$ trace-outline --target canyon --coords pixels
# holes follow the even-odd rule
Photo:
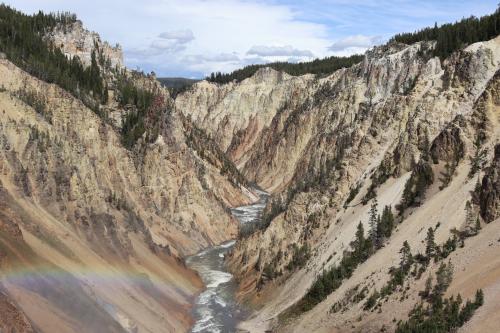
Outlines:
[[[145,74],[125,68],[121,47],[111,46],[77,20],[68,25],[58,24],[43,37],[70,58],[79,57],[85,67],[92,67],[98,49],[107,97],[96,112],[85,100],[53,83],[41,80],[4,57],[0,64],[0,331],[31,332],[185,332],[200,327],[201,298],[231,279],[229,300],[236,302],[224,311],[244,307],[246,315],[229,321],[241,332],[375,332],[396,330],[421,300],[428,279],[436,280],[443,264],[450,266],[453,278],[442,295],[473,299],[477,290],[484,290],[484,302],[458,332],[493,332],[500,321],[500,179],[500,37],[473,43],[443,58],[434,55],[436,41],[421,41],[409,44],[393,41],[366,51],[361,62],[325,75],[291,75],[265,66],[246,79],[223,84],[201,80],[173,98],[153,74]],[[361,227],[373,236],[372,215],[387,209],[394,215],[394,227],[335,289],[325,291],[326,296],[300,308],[324,273],[339,265],[350,254]],[[131,145],[126,135],[127,120],[138,110],[120,99],[122,81],[131,82],[135,88],[154,92],[153,104],[143,117],[144,130]],[[420,274],[409,274],[387,294],[377,297],[395,275],[405,243],[412,249],[413,257],[424,258]],[[439,250],[451,239],[454,251],[425,258],[429,229]],[[232,274],[220,271],[225,281],[213,286],[205,275],[223,266]],[[240,207],[253,207],[260,207],[248,217]],[[218,260],[216,269],[201,259]],[[265,207],[261,191],[269,193]]]
[[[367,52],[362,63],[321,78],[308,75],[295,77],[266,68],[242,82],[223,85],[201,82],[176,99],[176,107],[197,123],[218,142],[249,180],[273,194],[267,209],[269,225],[238,242],[227,260],[240,285],[239,298],[255,309],[255,314],[239,326],[251,332],[277,331],[288,332],[362,332],[394,329],[397,321],[404,319],[417,300],[423,281],[410,283],[403,302],[396,296],[389,297],[379,312],[364,311],[359,304],[348,304],[354,289],[381,289],[390,276],[389,271],[398,261],[400,247],[406,239],[413,249],[421,251],[426,229],[436,227],[436,241],[443,242],[450,236],[450,230],[464,228],[465,206],[477,181],[466,177],[475,137],[479,132],[485,137],[484,148],[488,153],[488,161],[494,159],[495,146],[498,142],[498,79],[500,39],[470,45],[444,61],[426,55],[434,46],[432,42],[422,42],[411,45],[392,44]],[[401,223],[383,248],[359,267],[350,279],[309,312],[290,321],[280,319],[280,315],[302,298],[320,273],[340,261],[343,253],[349,249],[359,220],[368,228],[370,194],[375,190],[380,212],[386,204],[395,208],[401,200],[406,183],[426,149],[433,158],[432,169],[436,179],[418,205],[403,215]],[[497,222],[486,225],[490,232],[481,233],[450,259],[455,268],[455,280],[449,289],[471,298],[476,287],[491,293],[478,317],[491,319],[484,321],[472,321],[467,331],[491,330],[498,319],[498,261],[493,258],[498,251]],[[458,151],[460,161],[449,185],[440,190],[438,179]],[[289,269],[295,249],[304,246],[313,250],[303,269]],[[344,299],[348,305],[341,313],[332,313],[331,307]],[[485,266],[473,271],[467,265],[478,260]],[[496,209],[496,203],[483,210]],[[497,220],[496,214],[487,221]]]
[[[0,255],[2,308],[8,309],[9,316],[0,316],[1,330],[63,332],[100,331],[104,326],[109,331],[170,332],[187,331],[193,323],[188,309],[203,286],[198,274],[186,268],[183,258],[204,248],[234,238],[238,230],[237,220],[229,213],[229,208],[253,202],[259,197],[250,189],[235,184],[219,172],[218,160],[214,159],[209,163],[188,146],[183,121],[180,116],[164,109],[162,129],[155,141],[138,143],[133,152],[122,146],[118,119],[126,112],[111,97],[106,107],[112,119],[106,122],[76,98],[56,85],[47,83],[35,78],[4,59],[0,61],[1,85],[0,100],[0,142],[1,248]],[[36,109],[22,98],[27,95],[43,96],[44,110]],[[167,91],[151,78],[144,77],[141,84],[157,86],[167,104],[172,102]],[[85,40],[96,35],[85,30]],[[82,33],[80,25],[76,25],[80,38]]]

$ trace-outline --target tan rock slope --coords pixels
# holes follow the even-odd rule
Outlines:
[[[0,310],[0,330],[22,332],[184,332],[192,325],[189,311],[195,296],[202,287],[199,276],[185,267],[182,257],[235,237],[239,227],[227,208],[252,202],[257,197],[242,184],[231,179],[232,172],[221,173],[222,163],[216,158],[209,161],[187,142],[186,132],[188,124],[181,115],[166,108],[160,116],[161,123],[157,138],[152,142],[142,139],[130,150],[123,147],[116,122],[98,116],[79,100],[57,86],[35,79],[6,60],[0,60]],[[85,52],[90,33],[77,24],[75,30],[54,33],[57,42],[75,44],[76,49],[65,47],[65,52]],[[128,111],[119,108],[111,93],[107,111],[120,117]],[[130,73],[139,85],[160,85],[152,78]],[[161,92],[167,106],[172,103],[166,90]],[[100,39],[94,39],[98,46],[102,46]]]
[[[255,314],[241,325],[242,329],[257,333],[269,329],[285,332],[371,332],[394,329],[397,321],[406,317],[419,298],[418,292],[423,289],[425,278],[410,283],[401,302],[402,292],[396,292],[375,312],[363,310],[364,300],[350,304],[354,289],[380,290],[389,278],[389,269],[399,262],[399,250],[406,239],[414,252],[422,252],[427,229],[436,227],[436,243],[441,244],[449,238],[451,229],[465,230],[465,203],[472,200],[485,228],[476,236],[466,240],[463,248],[457,250],[449,258],[454,267],[454,279],[447,294],[471,298],[479,287],[485,291],[485,304],[463,331],[470,332],[487,331],[498,325],[499,243],[497,162],[491,162],[495,146],[499,141],[499,100],[500,38],[474,44],[444,60],[429,55],[434,43],[423,42],[412,45],[395,44],[379,47],[367,53],[363,62],[323,78],[308,76],[292,78],[269,69],[260,71],[252,78],[222,86],[201,82],[175,100],[177,109],[198,122],[234,160],[248,178],[274,194],[266,210],[265,227],[237,243],[229,262],[240,283],[240,298],[255,307]],[[407,181],[429,158],[434,180],[414,207],[409,207],[401,217],[402,222],[380,250],[359,266],[351,277],[323,301],[304,314],[284,320],[283,313],[303,296],[321,272],[339,262],[345,250],[349,250],[359,220],[369,231],[368,220],[371,198],[376,195],[380,212],[385,205],[391,205],[395,214]],[[492,166],[469,179],[470,157],[474,157],[476,137],[480,137],[482,150],[487,152],[486,164]],[[302,269],[293,267],[294,255],[306,246],[312,253]],[[459,162],[447,181],[441,180],[454,160]],[[334,313],[331,307],[338,302],[348,302],[344,311]],[[438,264],[428,267],[425,274],[434,274]],[[475,190],[477,179],[482,182],[482,192]]]
[[[78,21],[70,26],[58,26],[44,37],[62,49],[68,57],[79,56],[88,67],[94,49],[101,53],[108,102],[96,112],[62,88],[36,79],[6,60],[0,58],[0,314],[0,331],[39,332],[185,332],[191,327],[190,308],[202,285],[199,277],[184,265],[183,256],[236,237],[239,229],[228,208],[250,203],[258,198],[249,185],[252,181],[272,194],[262,220],[253,232],[240,238],[226,261],[239,282],[238,298],[254,311],[239,327],[249,332],[391,332],[420,300],[428,277],[435,279],[444,261],[454,275],[446,294],[471,299],[480,287],[484,292],[484,304],[460,331],[467,332],[495,331],[500,322],[500,221],[500,38],[473,44],[443,60],[432,56],[433,41],[408,45],[393,43],[370,50],[362,62],[322,78],[311,75],[296,77],[265,68],[246,80],[222,85],[201,81],[173,101],[153,76],[124,69],[121,48],[108,45]],[[369,231],[370,208],[381,210],[389,205],[396,216],[396,227],[335,289],[305,310],[298,306],[316,280],[350,253],[359,222]],[[139,87],[155,90],[154,108],[146,110],[143,120],[146,131],[127,146],[121,134],[124,119],[135,111],[133,105],[121,105],[117,97],[118,77]],[[409,275],[389,293],[375,299],[376,291],[383,291],[400,263],[400,250],[406,240],[416,258],[427,261],[420,274]],[[454,249],[442,261],[425,259],[427,235],[430,229],[438,246],[453,238]],[[366,307],[373,295],[375,306]]]
[[[253,76],[238,84],[232,83],[222,86],[204,81],[195,84],[193,89],[177,97],[175,103],[177,109],[188,117],[211,136],[236,164],[241,171],[249,180],[254,181],[269,189],[275,186],[276,181],[266,180],[269,176],[266,169],[260,174],[254,166],[247,166],[255,161],[248,161],[257,144],[261,144],[258,140],[262,137],[264,131],[269,131],[269,125],[283,109],[288,101],[292,103],[299,103],[304,95],[308,93],[309,87],[314,81],[313,75],[295,77],[269,68],[265,68],[260,70]]]

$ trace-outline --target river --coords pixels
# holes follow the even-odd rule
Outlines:
[[[236,302],[235,295],[237,287],[232,275],[227,270],[224,260],[224,256],[234,245],[236,241],[232,240],[224,244],[206,249],[199,253],[186,259],[187,265],[198,272],[206,286],[206,290],[199,295],[192,310],[194,317],[196,321],[191,331],[194,333],[235,333],[238,322],[245,317],[245,310]],[[259,222],[268,197],[267,193],[259,191],[260,199],[257,203],[251,205],[238,207],[231,210],[233,215],[242,224],[254,223]]]

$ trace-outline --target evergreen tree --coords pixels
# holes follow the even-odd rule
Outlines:
[[[413,189],[415,181],[413,175],[406,181],[403,191],[401,202],[396,208],[398,209],[400,215],[409,207],[413,204],[414,198],[414,194]]]
[[[480,18],[473,17],[467,18],[455,23],[425,28],[419,31],[411,33],[404,33],[395,35],[389,42],[397,42],[411,44],[422,41],[436,41],[436,47],[432,50],[428,51],[428,56],[438,56],[443,60],[455,51],[473,43],[494,38],[500,33],[500,13],[498,9],[493,14],[484,16]],[[354,55],[349,57],[337,57],[333,56],[322,59],[318,59],[308,62],[291,63],[287,62],[279,62],[257,65],[250,65],[226,74],[218,73],[211,73],[207,79],[212,82],[223,83],[228,83],[234,81],[241,81],[253,75],[259,69],[265,67],[270,67],[276,70],[285,72],[291,75],[302,75],[308,73],[319,75],[327,75],[341,68],[349,67],[364,60],[362,55]],[[423,154],[428,154],[424,150]]]
[[[364,227],[363,225],[360,221],[357,226],[357,230],[355,235],[355,239],[352,244],[356,257],[361,258],[364,254],[366,245],[366,241],[364,233]]]
[[[474,305],[475,304],[477,308],[478,307],[484,304],[484,295],[482,289],[478,289],[476,292]]]
[[[436,273],[436,285],[435,285],[433,293],[434,293],[434,297],[441,297],[445,291],[446,291],[450,284],[452,280],[453,272],[453,266],[450,261],[450,263],[446,264],[442,261]]]
[[[439,189],[442,190],[448,186],[452,180],[453,177],[455,173],[455,171],[458,165],[458,160],[455,159],[450,162],[446,162],[445,167],[445,171],[441,173],[442,177],[438,180],[440,180],[442,184],[440,185]]]
[[[428,133],[428,129],[426,127],[425,132],[426,132],[422,143],[421,154],[421,159],[426,162],[429,162],[430,158],[430,145]]]
[[[435,254],[436,250],[436,246],[434,238],[434,232],[433,228],[428,228],[426,239],[426,255],[428,259],[431,259]]]
[[[481,229],[481,223],[479,217],[477,217],[476,220],[475,229],[475,233],[478,233]]]
[[[401,256],[400,264],[400,268],[402,272],[407,272],[413,263],[413,257],[411,251],[410,244],[406,241],[404,241],[403,245],[399,252]]]
[[[321,75],[321,76],[330,74],[339,69],[350,67],[355,64],[360,62],[364,59],[362,55],[353,55],[346,57],[339,57],[333,56],[322,59],[318,59],[308,62],[291,63],[289,62],[277,62],[264,64],[250,65],[234,71],[230,73],[212,73],[205,79],[209,81],[223,84],[231,82],[235,80],[239,82],[255,74],[260,68],[270,67],[278,71],[284,71],[290,75],[297,76],[307,74]]]
[[[379,248],[381,244],[381,241],[378,232],[379,219],[378,210],[378,202],[376,197],[372,200],[372,204],[369,212],[370,238],[372,244],[375,248]]]
[[[378,233],[379,237],[383,237],[388,238],[391,236],[393,228],[394,228],[394,217],[392,211],[391,206],[385,206],[382,212],[382,213],[378,227]]]
[[[473,207],[470,201],[467,201],[465,206],[466,216],[466,228],[467,232],[471,234],[475,234],[478,232],[477,227],[477,221],[480,221],[474,212]]]
[[[405,185],[401,201],[397,208],[400,215],[409,207],[415,206],[419,205],[421,200],[425,197],[425,193],[427,189],[434,181],[434,177],[432,169],[429,163],[423,160],[421,160],[418,164],[414,165],[411,176],[410,177],[405,184]]]
[[[470,156],[470,161],[471,167],[468,175],[470,179],[471,178],[479,171],[482,169],[486,161],[487,150],[486,149],[482,149],[482,140],[481,136],[478,132],[475,137],[474,144],[474,154],[471,158]]]
[[[432,277],[433,276],[429,275],[425,283],[425,287],[424,291],[419,294],[424,298],[426,298],[430,296],[432,289]]]
[[[76,22],[76,15],[66,13],[46,14],[42,12],[32,15],[26,15],[2,4],[0,8],[0,48],[6,55],[9,60],[32,75],[44,81],[57,84],[81,100],[99,114],[99,103],[103,98],[103,81],[102,73],[97,65],[93,60],[90,68],[84,68],[79,58],[76,56],[69,59],[58,46],[49,44],[44,37],[47,32],[59,25],[64,29],[66,25]]]
[[[413,33],[398,34],[390,40],[409,44],[421,41],[428,41],[432,40],[436,41],[436,45],[431,55],[440,57],[441,59],[445,59],[453,52],[470,44],[480,41],[488,40],[497,36],[500,31],[500,13],[498,8],[493,14],[484,16],[480,18],[473,17],[465,18],[453,24],[446,24],[439,26],[429,27]]]

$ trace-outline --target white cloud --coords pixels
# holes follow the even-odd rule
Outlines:
[[[269,46],[257,45],[251,47],[249,51],[247,51],[247,55],[253,55],[265,57],[274,56],[302,57],[314,57],[313,53],[308,50],[301,50],[294,48],[290,45],[282,46]]]
[[[225,71],[229,71],[243,66],[243,60],[237,53],[233,52],[233,53],[204,54],[189,54],[180,59],[179,63],[188,68],[192,71],[204,73],[202,74],[207,75],[210,73],[213,72],[221,71],[221,68],[225,68]]]
[[[193,32],[189,29],[184,29],[186,30],[177,30],[164,32],[160,33],[158,37],[162,39],[169,40],[174,40],[180,43],[184,44],[189,42],[195,39]]]
[[[328,49],[331,51],[336,52],[354,50],[358,50],[362,49],[364,50],[378,44],[382,43],[382,38],[383,37],[379,36],[352,35],[354,36],[349,36],[339,40],[333,43]]]
[[[182,51],[186,49],[186,44],[187,44],[195,39],[194,35],[192,31],[188,29],[184,30],[178,30],[163,32],[158,35],[158,39],[152,41],[149,47],[151,49],[144,49],[142,54],[148,56],[146,55],[151,55],[156,56],[162,53],[173,53]]]
[[[256,64],[263,64],[272,62],[272,60],[268,58],[259,57],[255,57],[251,56],[253,57],[246,57],[242,59],[241,63],[242,67],[249,65]]]
[[[187,45],[195,39],[193,32],[189,28],[184,30],[174,30],[162,32],[146,47],[125,49],[127,60],[135,63],[139,63],[146,60],[146,61],[164,56],[170,56],[181,53],[187,48]]]
[[[178,52],[184,50],[187,46],[175,40],[154,40],[150,45],[151,48],[157,50],[171,53],[172,52]]]
[[[208,55],[204,54],[188,55],[183,58],[183,62],[190,64],[208,63],[213,62],[219,63],[224,62],[239,62],[240,60],[239,56],[235,53],[221,53],[219,54]]]
[[[115,43],[120,43],[125,51],[125,63],[132,67],[140,66],[146,71],[153,70],[161,75],[170,75],[172,68],[178,68],[178,72],[186,72],[188,76],[195,72],[200,76],[215,71],[231,71],[247,63],[246,59],[256,56],[246,53],[254,45],[292,45],[295,50],[310,50],[300,53],[309,56],[309,52],[318,56],[327,56],[327,48],[331,43],[328,37],[327,25],[299,19],[301,14],[287,5],[268,1],[228,0],[209,1],[203,0],[114,0],[100,1],[98,5],[93,0],[44,0],[13,0],[15,6],[33,11],[39,9],[69,11],[76,12],[86,27],[99,32],[103,39]],[[184,60],[190,57],[192,61],[185,64]],[[99,12],[94,9],[99,6]],[[199,57],[189,55],[204,55]]]
[[[203,75],[215,71],[231,71],[254,61],[262,63],[273,61],[300,58],[292,55],[280,56],[265,56],[258,54],[246,54],[253,46],[278,47],[284,45],[303,52],[302,60],[308,51],[318,57],[333,55],[345,55],[362,52],[378,42],[374,36],[379,35],[386,39],[395,33],[414,30],[437,23],[451,22],[472,14],[477,16],[493,12],[497,5],[497,0],[472,1],[468,0],[455,0],[450,8],[450,1],[412,0],[329,0],[307,1],[245,0],[105,0],[3,0],[8,4],[26,12],[49,11],[74,11],[89,29],[99,32],[102,38],[112,43],[119,43],[124,47],[126,64],[134,68],[138,66],[146,71],[153,70],[161,75]],[[189,63],[183,61],[191,55],[204,55]],[[236,54],[224,59],[220,54]]]

